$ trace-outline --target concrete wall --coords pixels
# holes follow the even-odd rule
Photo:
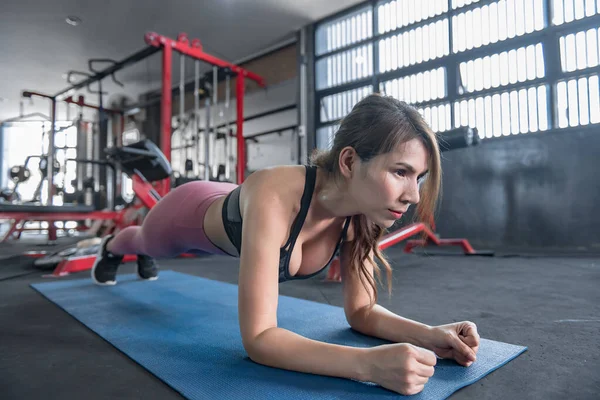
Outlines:
[[[464,237],[481,246],[509,246],[558,247],[600,249],[600,163],[598,155],[600,148],[600,126],[564,132],[531,134],[500,140],[483,141],[481,146],[444,153],[443,197],[436,221],[438,230],[442,237]]]

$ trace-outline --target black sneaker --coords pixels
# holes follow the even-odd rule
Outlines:
[[[106,250],[106,246],[109,240],[113,238],[113,235],[107,235],[102,241],[92,269],[91,275],[94,282],[99,285],[116,285],[116,280],[117,270],[123,259],[123,255],[115,255],[107,251]]]
[[[159,268],[157,263],[155,259],[149,256],[143,255],[137,255],[137,264],[138,268],[137,271],[138,275],[141,279],[148,280],[154,280],[158,279],[158,274]]]

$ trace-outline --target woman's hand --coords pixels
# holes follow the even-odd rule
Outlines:
[[[366,358],[363,360],[366,367],[367,374],[364,380],[376,383],[388,389],[404,395],[413,395],[421,392],[428,381],[434,374],[434,370],[437,360],[434,354],[430,351],[426,349],[406,343],[375,346],[365,351]]]
[[[425,344],[425,347],[431,350],[438,356],[445,359],[453,359],[462,366],[469,367],[476,361],[476,356],[479,348],[480,338],[475,324],[467,321],[432,327],[429,338]]]

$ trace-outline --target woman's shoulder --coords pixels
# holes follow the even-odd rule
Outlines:
[[[254,188],[259,187],[263,189],[270,189],[275,190],[279,189],[288,190],[297,187],[304,187],[305,177],[305,171],[306,167],[302,165],[280,165],[266,168],[256,171],[247,177],[243,185],[247,188]]]
[[[265,204],[277,204],[283,206],[291,211],[298,206],[304,189],[306,170],[305,166],[301,165],[281,165],[262,169],[254,172],[244,181],[241,194],[241,199],[244,203]]]

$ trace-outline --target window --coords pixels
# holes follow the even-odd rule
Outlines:
[[[347,91],[324,97],[321,101],[321,108],[320,120],[323,122],[332,122],[341,119],[349,113],[356,103],[368,95],[372,92],[372,86],[366,86],[360,88]]]
[[[380,92],[394,97],[412,104],[426,102],[439,99],[446,97],[446,72],[445,68],[441,67],[440,68],[408,76],[398,78],[387,81],[381,82],[380,87]]]
[[[462,100],[454,104],[455,118],[455,127],[466,126],[478,129],[479,135],[483,138],[506,136],[547,130],[549,125],[547,109],[548,105],[547,86],[539,86],[509,91]]]
[[[373,48],[371,44],[368,44],[321,59],[316,62],[316,85],[318,90],[325,89],[345,84],[361,79],[367,78],[373,74]]]
[[[318,56],[346,47],[372,37],[373,32],[372,21],[372,11],[370,7],[364,7],[364,8],[319,26],[315,33],[316,38],[315,42],[315,53]]]
[[[449,54],[449,26],[447,18],[436,22],[403,32],[388,38],[383,39],[378,42],[380,73],[396,70],[399,68],[410,66],[445,56]]]
[[[418,1],[411,0],[396,0],[383,4],[379,4],[377,8],[378,16],[378,32],[381,34],[438,16],[448,11],[448,4],[447,0]]]
[[[475,3],[479,2],[479,0],[452,0],[452,8],[454,9],[458,8]]]
[[[555,25],[560,25],[589,17],[599,13],[600,11],[600,1],[596,0],[553,0],[553,18],[552,23]]]
[[[451,107],[449,103],[434,105],[418,109],[423,116],[426,121],[433,131],[438,132],[442,132],[451,129]]]
[[[442,132],[454,128],[469,126],[477,129],[481,138],[493,138],[563,129],[600,123],[599,91],[600,55],[599,0],[382,0],[372,2],[317,25],[315,40],[316,61],[317,137],[320,147],[331,141],[339,122],[361,98],[375,91],[400,99],[415,106],[434,131]]]
[[[544,0],[502,0],[490,4],[460,13],[452,17],[453,27],[453,52],[457,53],[479,47],[520,36],[544,29]]]
[[[332,147],[333,143],[334,136],[338,129],[339,129],[339,125],[331,125],[319,128],[316,133],[316,148],[323,150],[328,150]]]
[[[583,77],[559,82],[556,87],[557,93],[557,107],[558,127],[561,128],[600,123],[600,106],[599,101],[600,97],[599,82],[599,75],[595,75],[588,77]]]
[[[570,72],[578,70],[583,70],[594,67],[599,65],[600,43],[600,28],[596,28],[565,35],[560,37],[559,42],[560,50],[561,66],[562,72]]]
[[[471,93],[487,89],[495,88],[512,84],[525,82],[539,78],[543,78],[545,74],[543,47],[541,43],[531,45],[462,62],[459,64],[460,80],[459,89],[467,93]]]

